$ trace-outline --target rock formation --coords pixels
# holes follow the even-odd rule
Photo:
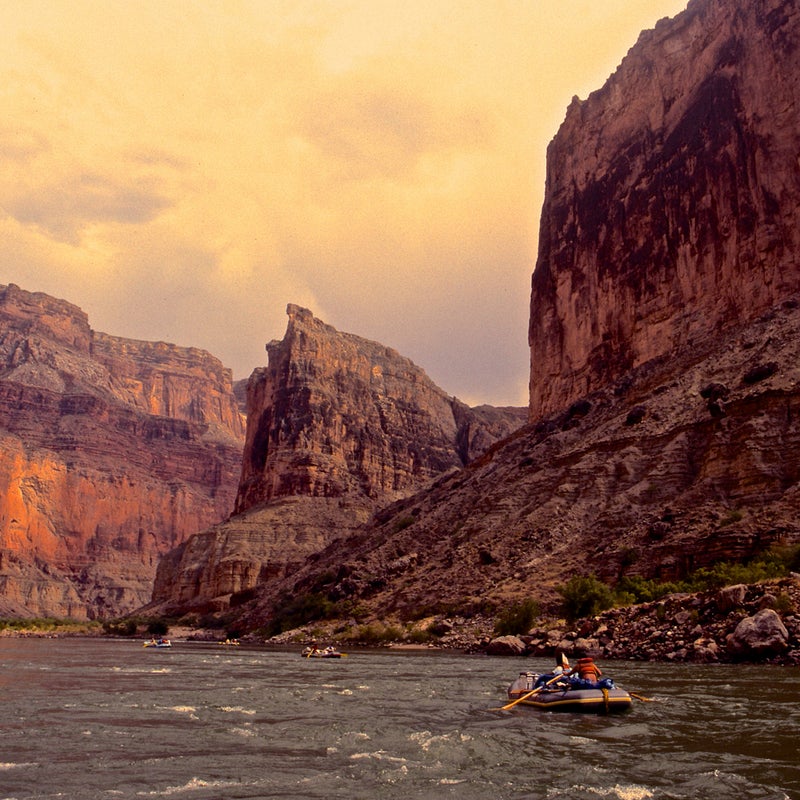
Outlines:
[[[333,600],[354,603],[379,615],[389,611],[411,618],[425,609],[478,610],[533,596],[546,608],[558,599],[552,588],[575,574],[594,573],[611,584],[624,575],[673,580],[723,559],[745,560],[772,545],[800,543],[800,471],[800,302],[792,301],[773,310],[756,323],[729,332],[701,356],[693,350],[675,359],[653,362],[629,374],[625,383],[610,387],[522,429],[458,472],[445,474],[424,491],[379,510],[370,523],[344,545],[329,548],[257,601],[249,612],[253,620],[269,616],[283,593],[293,596],[324,589]],[[715,384],[726,388],[722,418],[710,413],[707,388]],[[778,365],[768,378],[750,383],[755,366]]]
[[[692,0],[686,12],[644,34],[606,85],[583,103],[575,101],[548,152],[548,180],[532,294],[530,423],[458,472],[445,475],[422,492],[378,510],[371,522],[346,542],[328,548],[284,580],[265,586],[239,610],[244,624],[252,626],[281,613],[282,598],[320,592],[344,609],[356,605],[367,613],[413,620],[427,609],[477,611],[534,596],[546,606],[558,599],[554,587],[573,575],[594,573],[610,584],[626,574],[670,580],[723,559],[744,560],[774,544],[800,542],[800,370],[800,288],[799,251],[800,153],[800,11],[784,0]]]
[[[780,654],[788,650],[790,641],[789,632],[776,611],[770,608],[763,608],[753,616],[743,618],[727,639],[728,649],[736,656],[755,656]]]
[[[530,412],[533,421],[619,379],[628,371],[656,358],[665,357],[753,320],[800,289],[798,209],[800,205],[800,80],[800,13],[794,0],[692,0],[684,13],[643,34],[605,86],[584,101],[574,100],[558,133],[548,148],[546,195],[541,218],[538,261],[533,275],[529,339],[531,347]]]
[[[523,424],[518,409],[492,410],[483,416],[442,392],[418,366],[386,346],[337,330],[314,317],[310,311],[291,304],[287,308],[289,322],[284,339],[268,343],[269,365],[252,373],[248,386],[248,423],[241,481],[236,506],[237,513],[279,497],[297,495],[332,497],[360,495],[385,502],[407,493],[436,475],[467,463],[477,452]]]
[[[800,665],[800,575],[771,582],[731,587],[734,591],[713,589],[694,594],[673,594],[659,600],[625,608],[616,608],[582,621],[571,630],[561,626],[537,627],[521,637],[524,655],[551,657],[554,651],[561,651],[571,656],[583,649],[595,658],[704,663],[769,660],[775,663]]]
[[[287,309],[289,320],[284,340],[268,343],[269,366],[254,371],[248,383],[246,440],[235,517],[196,536],[161,562],[152,598],[157,607],[215,609],[226,606],[231,596],[288,575],[309,556],[358,529],[378,506],[408,495],[441,474],[459,468],[491,444],[513,432],[525,422],[526,409],[480,407],[473,410],[438,388],[419,367],[386,346],[338,330],[315,318],[310,311],[290,304]]]
[[[86,314],[75,306],[40,293],[29,293],[13,285],[0,287],[0,587],[0,615],[90,618],[118,616],[148,601],[158,558],[192,533],[229,515],[235,495],[243,440],[243,419],[232,391],[230,372],[214,357],[201,350],[122,339],[91,330]]]

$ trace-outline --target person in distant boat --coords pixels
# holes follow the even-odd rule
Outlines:
[[[556,652],[555,659],[555,669],[551,672],[540,675],[537,680],[535,686],[537,688],[552,680],[558,676],[570,674],[570,666],[567,656],[562,652]]]
[[[571,675],[577,675],[581,680],[588,681],[592,683],[597,683],[603,673],[600,668],[596,665],[592,658],[585,653],[581,653],[575,665],[569,673]]]
[[[553,672],[553,675],[560,675],[570,671],[570,666],[568,658],[564,652],[558,653],[557,651],[555,658],[556,667]]]

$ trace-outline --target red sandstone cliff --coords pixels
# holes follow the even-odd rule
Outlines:
[[[289,322],[283,340],[268,343],[269,365],[255,371],[248,382],[246,439],[235,517],[193,537],[160,563],[153,594],[154,604],[173,608],[224,609],[231,595],[289,575],[309,556],[356,531],[378,506],[408,495],[444,472],[459,468],[494,443],[525,423],[525,409],[469,408],[437,387],[418,366],[386,346],[332,328],[301,307],[288,305]]]
[[[800,206],[800,12],[794,0],[693,0],[684,13],[645,32],[604,87],[584,101],[575,99],[548,150],[546,195],[541,218],[539,252],[533,277],[529,337],[531,347],[530,414],[532,421],[620,378],[626,371],[754,319],[800,289],[798,210]]]
[[[0,614],[93,618],[118,616],[147,602],[158,558],[192,533],[229,515],[235,495],[243,436],[243,421],[233,394],[230,374],[216,358],[201,350],[117,338],[91,330],[85,312],[67,302],[9,285],[0,290]]]
[[[489,409],[485,419],[438,388],[418,366],[386,346],[337,330],[314,317],[310,311],[290,304],[286,310],[290,320],[283,340],[268,343],[269,365],[252,374],[248,387],[248,422],[242,474],[235,511],[239,512],[281,496],[302,495],[331,497],[359,495],[384,501],[398,497],[445,470],[463,465],[476,454],[476,430],[486,433],[494,421],[499,427],[489,435],[489,443],[509,433],[522,423],[518,410]]]

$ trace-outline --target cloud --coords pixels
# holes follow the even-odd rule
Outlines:
[[[95,223],[114,223],[132,225],[150,222],[172,203],[153,187],[127,185],[114,178],[91,173],[86,173],[68,177],[52,184],[38,185],[5,200],[5,210],[22,224],[31,224],[43,229],[57,240],[77,245],[84,230]]]
[[[336,172],[337,177],[360,181],[382,179],[406,182],[420,179],[419,171],[425,158],[434,158],[487,147],[490,143],[489,125],[483,109],[448,109],[440,98],[424,96],[415,88],[392,82],[381,85],[368,73],[355,76],[348,75],[337,80],[334,86],[323,88],[305,111],[300,127],[301,132],[320,153],[320,158],[332,157],[344,167]]]
[[[685,0],[571,0],[567,3],[467,0],[206,0],[81,1],[79,14],[72,0],[28,0],[6,4],[0,35],[0,236],[0,281],[63,297],[87,311],[93,327],[111,334],[205,347],[243,377],[265,361],[264,343],[284,335],[286,303],[297,302],[339,329],[380,341],[414,359],[445,390],[469,401],[525,404],[528,366],[527,318],[547,146],[573,96],[599,87],[645,26],[685,5]]]
[[[0,127],[0,160],[6,167],[12,164],[28,164],[37,156],[49,151],[49,144],[45,135],[40,131],[22,126],[7,125]]]

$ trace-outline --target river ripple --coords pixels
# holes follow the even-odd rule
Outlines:
[[[344,660],[308,661],[295,652],[179,642],[170,650],[145,649],[135,641],[5,639],[0,640],[0,800],[46,798],[85,800],[171,797],[192,800],[232,800],[236,798],[460,799],[549,798],[643,800],[800,799],[800,672],[797,668],[661,665],[606,661],[601,665],[620,685],[656,702],[637,701],[631,713],[613,718],[550,713],[525,708],[491,711],[505,702],[505,687],[522,670],[546,671],[550,662],[432,652],[354,651]]]

